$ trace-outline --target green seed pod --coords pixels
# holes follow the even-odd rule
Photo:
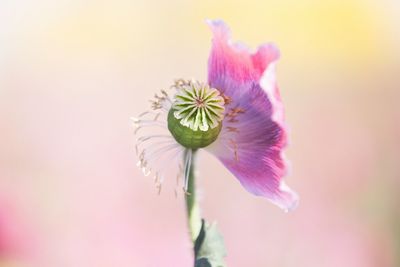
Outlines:
[[[197,82],[188,81],[182,84],[177,88],[178,92],[174,97],[174,102],[168,114],[168,128],[171,133],[177,142],[185,147],[195,149],[205,147],[209,145],[217,139],[222,127],[222,121],[225,109],[224,104],[224,99],[220,94],[218,90]]]
[[[217,138],[220,132],[222,127],[221,121],[216,128],[210,128],[206,131],[199,130],[195,131],[188,127],[181,124],[180,120],[174,117],[174,110],[171,108],[168,114],[168,128],[171,133],[177,142],[183,146],[187,148],[196,149],[205,147],[209,145],[214,142]]]

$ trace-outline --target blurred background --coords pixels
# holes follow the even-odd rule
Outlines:
[[[228,255],[226,259],[229,266],[320,267],[400,267],[400,100],[399,76],[400,72],[400,2],[396,0],[301,1],[177,1],[137,1],[1,0],[0,5],[0,267],[74,267],[191,266],[191,245],[188,239],[182,195],[174,197],[174,178],[165,182],[162,194],[158,195],[152,179],[144,176],[136,166],[137,159],[133,149],[134,137],[130,118],[148,109],[148,101],[159,89],[169,87],[175,78],[195,78],[205,82],[211,35],[204,18],[222,18],[231,26],[234,39],[243,41],[252,47],[271,40],[279,46],[282,56],[278,64],[278,79],[291,131],[291,142],[286,154],[291,162],[292,172],[285,180],[302,197],[299,207],[291,213],[284,213],[264,199],[251,196],[218,161],[206,153],[200,154],[199,161],[203,214],[209,220],[216,220],[225,239]]]

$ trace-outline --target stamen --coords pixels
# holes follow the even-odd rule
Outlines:
[[[175,79],[174,85],[171,86],[171,88],[177,89],[183,86],[187,86],[190,85],[191,82],[194,82],[192,81],[181,79],[177,79],[176,81]]]
[[[141,169],[145,176],[151,175],[154,179],[158,194],[160,194],[162,190],[162,185],[166,175],[171,169],[176,170],[172,167],[179,165],[178,158],[182,158],[185,149],[180,145],[175,140],[168,130],[167,117],[172,105],[172,101],[168,94],[165,90],[160,90],[151,101],[151,110],[143,112],[137,117],[132,119],[134,126],[134,132],[137,137],[135,147],[135,151],[138,157],[137,166]],[[171,164],[171,161],[176,162],[176,164]],[[158,130],[165,130],[163,132]]]
[[[154,100],[150,100],[151,106],[153,110],[159,110],[161,109],[165,111],[168,111],[172,103],[171,99],[170,99],[168,94],[165,90],[161,90],[161,95],[155,94],[154,96]]]
[[[237,161],[239,161],[238,152],[238,146],[236,142],[234,142],[236,141],[232,139],[228,140],[230,141],[230,143],[233,147],[235,159]]]
[[[156,173],[156,174],[160,174],[164,173],[165,170],[171,166],[171,162],[175,161],[178,156],[182,156],[182,155],[184,151],[183,149],[176,149],[175,153],[171,154],[173,155],[168,156],[168,161],[163,161],[163,163],[158,169]],[[160,183],[161,181],[162,183],[164,179],[164,175],[161,175]],[[179,174],[178,177],[180,177]]]
[[[235,133],[239,132],[237,128],[235,127],[227,126],[226,129],[230,132],[237,132]]]
[[[138,115],[139,118],[143,117],[147,115],[157,115],[161,114],[160,112],[146,111]]]
[[[153,138],[171,138],[171,136],[167,135],[150,135],[148,136],[142,136],[137,139],[137,144],[140,145],[142,143],[152,139]]]
[[[229,105],[232,101],[231,97],[228,96],[224,94],[221,94],[222,98],[223,97],[225,104],[225,105]]]
[[[185,193],[187,193],[188,186],[189,180],[190,171],[192,158],[192,150],[190,149],[186,149],[185,160],[185,164],[184,175],[185,173],[184,182],[184,188],[183,188]]]
[[[178,166],[179,171],[178,172],[176,178],[176,184],[178,187],[180,179],[182,176],[184,169],[183,171],[182,163],[179,163]]]
[[[166,125],[166,122],[163,122],[159,121],[152,119],[154,120],[145,120],[139,119],[134,122],[141,126],[144,124],[149,124],[154,125],[152,124],[156,125],[158,124],[165,125]]]
[[[139,131],[140,130],[147,127],[159,127],[164,128],[168,126],[164,123],[155,123],[153,124],[147,124],[138,126],[134,126],[137,128],[134,131],[135,136]]]
[[[167,152],[172,149],[176,149],[177,148],[177,144],[171,144],[173,145],[168,145],[163,147],[150,150],[150,147],[146,152],[145,148],[143,151],[143,155],[148,158],[146,159],[152,159],[150,160],[154,161],[160,157],[163,153]]]

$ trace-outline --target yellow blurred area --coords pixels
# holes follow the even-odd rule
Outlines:
[[[253,45],[270,40],[279,44],[288,62],[300,65],[311,59],[339,64],[344,62],[358,66],[366,64],[378,64],[393,59],[392,51],[395,47],[392,34],[399,25],[392,25],[393,31],[384,27],[388,25],[390,7],[384,7],[379,10],[375,9],[365,1],[314,1],[310,0],[300,1],[251,1],[151,1],[147,2],[129,1],[89,1],[55,7],[60,16],[51,16],[46,20],[46,12],[40,19],[37,29],[31,27],[32,21],[27,21],[26,29],[19,33],[23,40],[46,42],[44,49],[60,46],[67,51],[86,53],[87,51],[110,50],[123,56],[132,55],[138,47],[146,46],[150,49],[157,49],[172,38],[179,42],[171,33],[182,34],[184,38],[190,37],[201,41],[203,46],[208,35],[203,22],[205,18],[224,18],[235,30],[235,34]],[[40,41],[33,38],[38,33]]]
[[[178,62],[188,67],[195,62],[199,67],[203,67],[202,72],[182,73],[184,75],[205,77],[205,61],[209,47],[209,31],[203,20],[207,18],[220,18],[225,20],[233,30],[233,40],[244,41],[255,49],[258,44],[271,41],[278,45],[282,53],[279,76],[284,72],[299,81],[305,77],[318,76],[328,78],[338,76],[349,82],[346,86],[342,84],[335,85],[335,90],[361,89],[365,84],[351,84],[363,80],[365,76],[377,75],[381,76],[394,75],[393,71],[400,65],[400,54],[396,51],[400,43],[398,24],[393,23],[400,10],[398,2],[389,0],[384,4],[379,5],[373,1],[337,1],[333,0],[323,1],[304,0],[300,1],[166,1],[68,1],[52,2],[43,0],[34,5],[31,3],[24,8],[14,4],[15,13],[21,12],[10,35],[8,51],[35,68],[55,64],[60,60],[66,64],[77,65],[76,59],[93,58],[106,58],[123,62],[133,68],[144,67],[149,69],[156,64],[166,66],[172,62]],[[329,90],[331,87],[312,81],[305,86],[298,86],[297,90]],[[164,71],[167,67],[153,68],[158,74]]]

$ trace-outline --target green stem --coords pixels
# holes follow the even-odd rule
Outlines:
[[[186,153],[192,153],[190,164],[185,170],[188,178],[187,194],[185,196],[189,230],[193,244],[194,260],[194,266],[199,267],[201,266],[206,267],[216,266],[221,267],[226,267],[224,260],[226,253],[223,242],[223,238],[218,231],[215,224],[210,224],[202,220],[196,194],[195,167],[195,156],[196,150],[188,151]]]
[[[200,232],[202,223],[201,220],[199,205],[198,205],[196,193],[195,168],[195,161],[196,151],[192,149],[192,158],[191,163],[189,167],[188,185],[187,192],[185,196],[188,219],[189,230],[191,234],[191,238],[193,243],[194,244]]]

